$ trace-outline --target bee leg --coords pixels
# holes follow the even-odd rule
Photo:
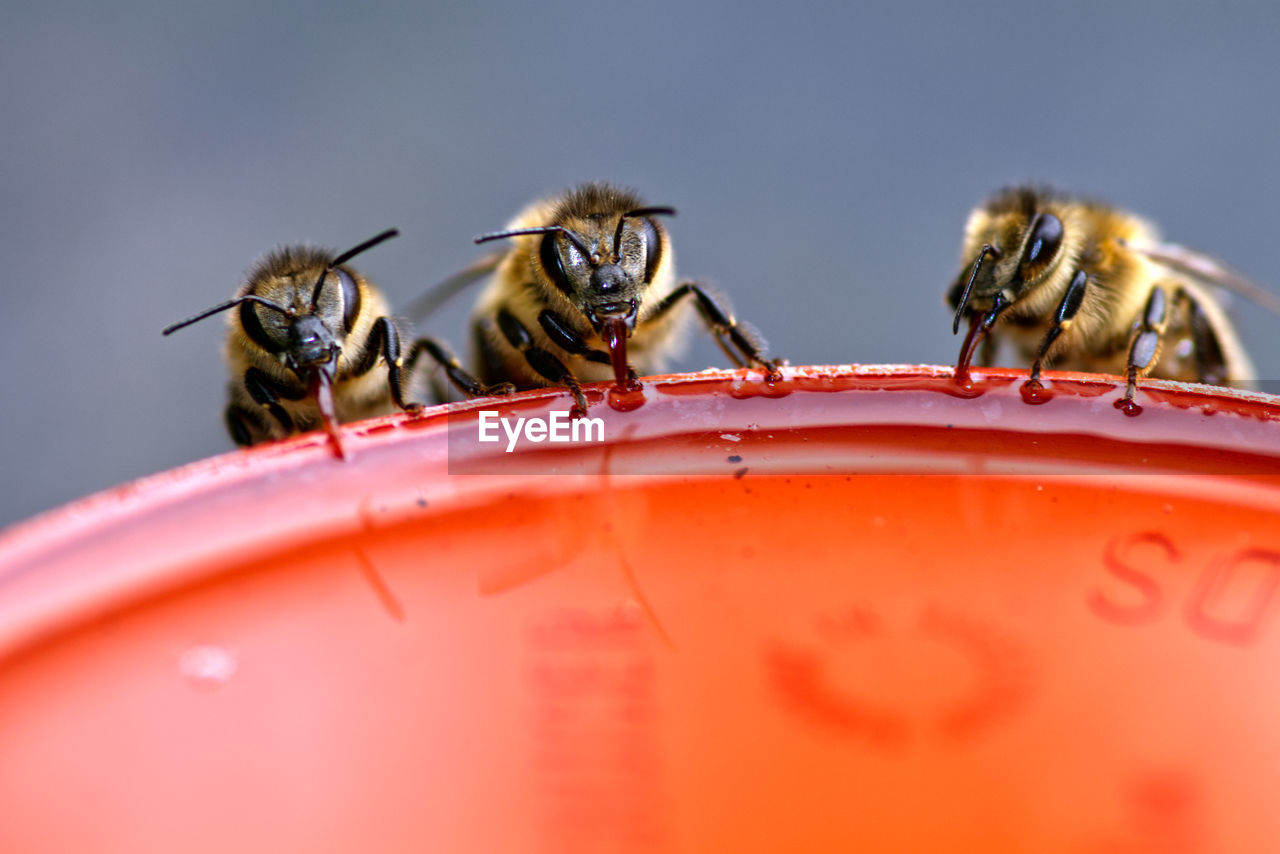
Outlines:
[[[566,386],[576,402],[570,412],[571,418],[585,417],[587,410],[587,403],[583,392],[579,383],[568,367],[550,352],[541,348],[533,347],[523,352],[528,364],[540,375],[556,383]]]
[[[736,321],[732,315],[695,282],[684,282],[660,302],[648,322],[658,319],[685,298],[691,295],[695,297],[700,316],[724,353],[737,367],[757,366],[765,370],[767,380],[771,382],[780,381],[779,360],[765,359],[765,344],[749,325]]]
[[[264,372],[256,367],[250,367],[244,375],[244,385],[253,400],[264,408],[280,425],[285,434],[292,434],[298,430],[287,410],[279,404],[280,399],[293,400],[303,400],[307,395],[307,390],[286,385],[275,381]]]
[[[363,375],[373,368],[381,355],[388,368],[388,385],[393,401],[398,408],[407,411],[416,411],[422,408],[421,403],[406,403],[403,396],[402,377],[402,363],[400,349],[400,339],[397,327],[390,318],[384,316],[377,319],[364,345],[363,355],[360,360],[351,367],[350,376],[354,377]]]
[[[510,345],[521,353],[530,367],[539,375],[552,383],[566,386],[574,398],[575,404],[570,413],[572,417],[584,417],[588,409],[585,397],[576,378],[567,366],[551,352],[535,345],[532,337],[528,330],[516,316],[504,307],[497,312],[496,321],[500,330]]]
[[[1164,332],[1167,312],[1167,297],[1163,288],[1157,285],[1152,290],[1141,316],[1135,323],[1135,328],[1130,343],[1126,369],[1127,382],[1124,396],[1114,404],[1127,415],[1138,415],[1142,408],[1133,401],[1138,377],[1146,375],[1157,363],[1160,351],[1161,338]]]
[[[469,397],[511,394],[514,390],[514,386],[508,382],[487,386],[463,368],[448,346],[432,338],[422,338],[415,341],[406,363],[406,371],[412,372],[423,353],[428,355],[443,368],[451,383]],[[436,388],[435,392],[438,399],[444,400],[443,388]]]
[[[1198,301],[1188,292],[1179,288],[1175,294],[1175,301],[1186,303],[1188,310],[1198,382],[1214,385],[1226,385],[1230,381],[1222,346],[1214,326]]]
[[[604,351],[591,348],[587,341],[572,328],[560,315],[549,309],[544,309],[538,316],[539,325],[551,340],[559,347],[569,353],[582,356],[589,361],[607,365],[611,364],[610,355]]]
[[[1080,308],[1086,292],[1088,281],[1088,275],[1082,269],[1075,274],[1054,315],[1054,322],[1042,342],[1030,371],[1030,377],[1023,387],[1036,389],[1041,387],[1040,378],[1042,366],[1050,349],[1061,333],[1068,330]]]

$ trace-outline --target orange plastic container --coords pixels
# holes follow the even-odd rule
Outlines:
[[[597,403],[604,442],[477,444],[480,410],[532,418],[569,404],[554,390],[347,426],[348,462],[336,460],[321,434],[207,460],[95,496],[0,533],[0,852],[445,851],[451,852],[830,851],[1280,851],[1280,814],[1272,806],[1280,762],[1280,630],[1280,405],[1271,397],[1159,382],[1145,383],[1136,419],[1113,409],[1121,388],[1112,377],[1052,374],[1047,404],[1024,403],[1017,371],[976,371],[973,390],[957,389],[943,368],[793,369],[773,388],[751,374],[715,372],[651,380],[626,413]]]

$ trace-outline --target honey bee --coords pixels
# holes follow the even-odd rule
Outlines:
[[[587,409],[581,383],[613,379],[618,390],[638,389],[638,373],[651,373],[677,345],[690,300],[717,342],[735,366],[762,368],[772,382],[779,378],[778,362],[765,357],[765,344],[751,327],[736,321],[725,305],[698,282],[677,282],[670,240],[661,218],[676,214],[673,208],[647,206],[635,192],[595,181],[532,204],[519,213],[506,230],[477,237],[475,243],[513,239],[509,249],[484,258],[446,283],[419,305],[420,311],[477,278],[493,272],[492,281],[479,298],[471,323],[476,373],[482,383],[510,382],[521,390],[559,384],[568,388],[575,402],[572,412],[581,416]]]
[[[352,258],[399,234],[392,228],[340,254],[305,246],[282,247],[270,253],[252,270],[236,297],[162,330],[164,336],[227,309],[239,307],[230,317],[225,354],[232,376],[224,421],[233,440],[242,447],[324,426],[339,457],[345,457],[337,424],[399,410],[415,411],[422,406],[405,400],[403,379],[423,352],[449,364],[448,349],[428,338],[416,341],[408,360],[402,360],[399,328],[388,315],[385,298],[369,280],[345,264]]]
[[[1137,216],[1097,202],[1075,198],[1046,189],[1022,186],[1002,190],[972,212],[967,223],[962,258],[964,265],[947,298],[954,310],[953,333],[958,331],[962,317],[971,322],[956,367],[956,378],[963,382],[980,341],[984,345],[979,362],[989,362],[999,341],[1008,341],[1032,366],[1024,391],[1039,390],[1042,366],[1052,363],[1061,369],[1124,374],[1126,393],[1115,405],[1130,415],[1142,411],[1133,399],[1140,376],[1222,385],[1247,386],[1254,378],[1253,368],[1213,290],[1220,286],[1240,292],[1265,305],[1276,299],[1210,257],[1180,246],[1162,243],[1154,226]]]

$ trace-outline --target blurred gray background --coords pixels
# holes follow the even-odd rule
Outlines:
[[[309,241],[341,250],[391,225],[403,234],[356,262],[399,306],[479,255],[471,236],[501,227],[526,201],[582,180],[601,178],[639,187],[650,202],[680,208],[671,226],[682,275],[714,279],[791,363],[951,363],[958,348],[941,295],[958,270],[962,224],[971,206],[1005,183],[1037,179],[1105,198],[1157,220],[1167,237],[1218,255],[1254,279],[1280,290],[1279,5],[1175,3],[966,4],[750,3],[491,3],[185,4],[135,2],[6,8],[0,30],[0,208],[3,212],[3,415],[0,424],[0,525],[113,484],[231,449],[221,422],[226,377],[219,353],[225,326],[219,318],[162,339],[162,327],[230,297],[253,262],[276,244]],[[1280,319],[1243,305],[1241,332],[1263,373],[1280,362]],[[424,326],[464,349],[467,296]],[[679,368],[698,369],[724,360],[701,336]]]

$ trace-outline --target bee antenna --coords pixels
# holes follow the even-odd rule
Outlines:
[[[479,235],[473,240],[477,245],[494,240],[517,236],[558,232],[563,233],[588,259],[594,254],[583,238],[575,232],[563,226],[552,225],[548,226],[511,230]]]
[[[313,288],[311,303],[311,311],[315,312],[318,306],[318,301],[327,275],[337,267],[369,249],[398,235],[398,229],[388,229],[348,250],[342,253],[332,260],[319,276]]]
[[[619,218],[614,239],[614,250],[615,258],[619,256],[623,227],[626,219],[639,216],[655,216],[659,215],[672,216],[676,215],[676,209],[666,206],[659,207],[645,207],[636,209],[623,213]]]
[[[167,336],[176,331],[218,313],[245,302],[255,302],[272,309],[286,316],[291,316],[295,314],[294,310],[285,307],[259,296],[250,294],[236,298],[207,310],[168,327],[163,330],[162,334]]]
[[[1000,250],[989,244],[985,244],[973,265],[972,270],[959,302],[953,322],[953,335],[958,332],[960,320],[966,307],[978,273],[983,262],[988,255],[996,259],[1001,257]]]

